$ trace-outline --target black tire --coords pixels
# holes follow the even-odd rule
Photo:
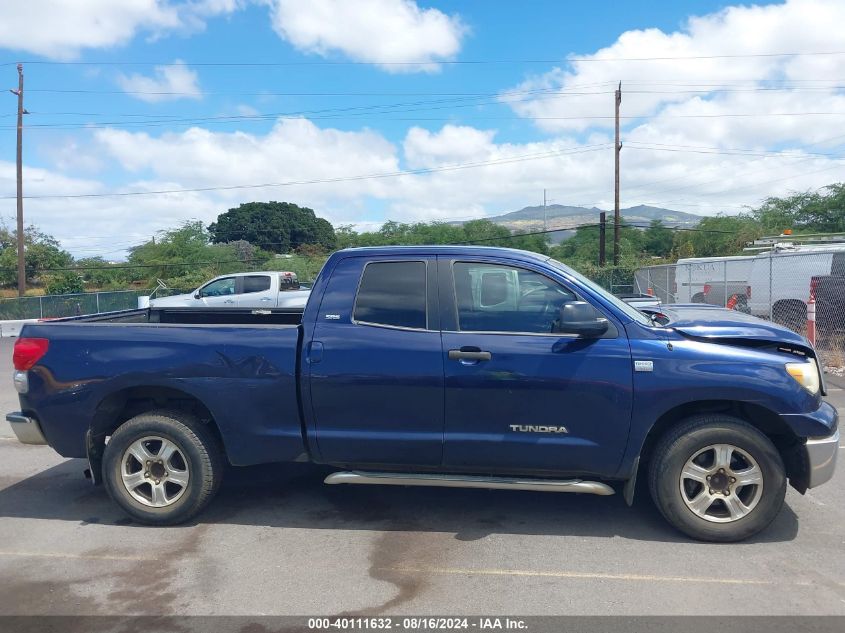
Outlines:
[[[189,414],[180,411],[166,410],[157,410],[138,415],[121,425],[112,435],[105,448],[103,459],[103,477],[105,486],[110,496],[131,518],[140,523],[151,525],[173,525],[187,521],[199,514],[213,498],[220,486],[224,469],[223,455],[217,438],[208,427]],[[172,504],[165,507],[152,507],[145,505],[131,495],[123,480],[124,456],[130,445],[149,436],[166,439],[176,445],[184,458],[183,462],[190,475],[182,493]]]
[[[789,300],[787,301],[779,302],[774,305],[772,313],[772,318],[775,323],[788,328],[794,331],[799,332],[806,327],[807,314],[805,304],[798,300]]]
[[[749,424],[733,416],[718,414],[707,414],[690,418],[668,432],[657,444],[652,454],[649,473],[649,485],[652,498],[665,519],[680,531],[696,539],[714,542],[735,542],[751,537],[767,527],[775,518],[783,506],[786,488],[785,468],[778,450],[766,436]],[[697,515],[686,505],[681,492],[681,472],[688,460],[704,449],[715,444],[730,444],[747,453],[754,459],[762,472],[762,490],[756,504],[747,515],[730,522],[716,523]]]

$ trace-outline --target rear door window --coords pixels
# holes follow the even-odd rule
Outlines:
[[[243,277],[243,293],[252,293],[266,291],[270,289],[271,285],[271,278],[267,275],[252,275]]]
[[[402,261],[400,262],[372,262],[367,264],[362,274],[353,312],[353,318],[356,322],[417,329],[426,329],[428,320],[426,306],[427,293],[426,286],[426,263],[421,261]]]

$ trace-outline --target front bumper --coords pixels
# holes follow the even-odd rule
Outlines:
[[[6,419],[10,424],[12,429],[20,442],[25,444],[42,445],[46,445],[47,441],[43,433],[37,420],[18,412],[6,414]]]
[[[839,450],[840,432],[838,428],[834,433],[826,437],[808,439],[804,447],[805,455],[808,473],[807,487],[812,488],[820,485],[831,479],[834,472]]]

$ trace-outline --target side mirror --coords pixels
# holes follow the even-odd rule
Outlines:
[[[202,298],[202,294],[200,291],[196,291],[193,296],[194,296],[195,299],[200,299]]]
[[[589,303],[582,301],[572,301],[563,304],[560,309],[560,314],[557,329],[558,333],[573,334],[587,338],[595,338],[600,336],[608,330],[609,325],[607,319],[601,316]]]

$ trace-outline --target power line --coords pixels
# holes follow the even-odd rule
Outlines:
[[[756,187],[767,184],[775,183],[779,183],[785,180],[826,172],[835,169],[841,169],[840,164],[806,172],[796,173],[765,181],[752,183],[747,185],[743,185],[723,190],[718,192],[719,194],[730,193]],[[648,204],[672,204],[676,202],[669,200],[658,202],[651,202]]]
[[[639,115],[621,116],[620,120],[637,120],[657,118],[674,119],[706,119],[823,116],[844,116],[845,112],[773,112],[771,113],[732,113],[675,115],[658,113],[653,115]],[[363,115],[294,116],[264,117],[256,117],[252,120],[290,119],[325,120],[366,120],[376,117],[380,122],[399,121],[422,122],[454,122],[456,117],[388,117],[376,113]],[[26,126],[31,130],[68,129],[107,129],[119,125],[125,128],[153,128],[173,125],[176,121],[169,120],[158,122],[144,122],[76,123],[34,124]],[[584,116],[477,116],[461,117],[460,121],[499,121],[506,120],[529,121],[600,120],[613,120],[614,116],[604,116],[588,115]],[[244,116],[239,118],[233,117],[227,120],[204,121],[211,124],[239,123],[251,120]],[[196,119],[185,119],[181,123],[204,122]],[[0,126],[0,129],[14,129],[14,126]]]
[[[109,270],[161,268],[214,265],[238,263],[252,263],[258,260],[251,259],[247,260],[227,260],[196,262],[179,262],[159,263],[137,264],[116,264],[105,266],[62,267],[57,267],[30,269],[29,270],[36,273],[47,272],[81,271],[92,270]],[[0,268],[0,270],[6,271],[17,270],[9,268]]]
[[[845,157],[821,153],[812,153],[790,154],[782,152],[764,152],[749,150],[742,150],[732,151],[727,149],[723,150],[718,148],[704,148],[700,149],[694,148],[672,147],[653,147],[646,144],[642,144],[629,141],[627,144],[630,149],[648,151],[674,152],[737,156],[764,157],[803,159],[819,157],[834,160],[845,160]]]
[[[347,92],[325,93],[273,93],[278,96],[319,97],[398,96],[430,96],[455,97],[457,101],[479,98],[499,97],[492,104],[501,104],[520,103],[527,100],[513,101],[507,100],[510,96],[533,95],[549,96],[550,98],[592,96],[610,94],[614,90],[606,90],[586,92],[574,92],[569,89],[539,89],[528,91],[522,91],[461,93],[457,92],[393,92],[373,93]],[[715,92],[787,92],[791,94],[798,92],[825,92],[845,90],[845,79],[840,85],[809,87],[784,87],[716,88],[696,90],[626,90],[632,94],[707,94]],[[55,112],[37,110],[30,111],[30,115],[49,116],[101,116],[156,119],[177,118],[181,116],[156,113],[87,112]],[[311,110],[292,113],[262,113],[243,115],[227,115],[232,117],[249,118],[257,118],[327,111],[325,110]],[[168,95],[172,96],[186,95],[190,93],[157,92],[133,92],[113,91],[120,94]],[[196,120],[229,117],[222,115],[200,114]],[[357,108],[383,108],[401,104],[372,104]],[[430,103],[442,103],[450,100],[439,100]],[[1,118],[15,115],[0,114]]]
[[[513,58],[462,60],[410,60],[406,61],[384,60],[359,61],[353,60],[317,60],[276,62],[254,61],[162,61],[72,61],[28,60],[22,63],[38,65],[77,66],[150,66],[241,67],[337,66],[368,66],[372,65],[393,66],[469,65],[508,64],[528,64],[636,62],[683,60],[698,60],[822,56],[834,56],[845,55],[845,51],[802,51],[797,52],[742,53],[703,55],[682,55],[638,57],[562,57],[518,59]],[[16,62],[4,62],[4,66]]]
[[[566,94],[573,90],[579,90],[611,85],[613,81],[605,81],[576,84],[564,87],[537,88],[529,90],[512,89],[483,92],[438,92],[416,91],[376,91],[372,92],[350,91],[308,92],[284,92],[264,91],[254,92],[232,91],[195,91],[191,92],[177,91],[151,91],[116,89],[110,90],[35,88],[30,91],[45,93],[70,94],[120,94],[158,96],[259,96],[263,97],[316,96],[348,97],[379,96],[435,96],[458,97],[486,97],[528,94],[557,93]]]
[[[366,180],[451,171],[550,158],[558,156],[592,152],[607,148],[608,144],[604,143],[576,148],[569,148],[494,160],[401,171],[342,177],[317,179],[271,183],[189,188],[161,190],[74,194],[46,194],[25,196],[26,199],[66,199],[139,196],[216,191],[269,188]],[[0,200],[13,198],[15,196],[0,196]]]
[[[631,183],[629,187],[639,190],[655,185],[685,179],[689,177],[686,173],[679,176],[641,183]],[[840,134],[835,136],[812,142],[804,145],[805,148],[819,145],[823,145],[834,141],[845,140],[845,134]],[[720,167],[722,165],[710,165],[696,170],[696,174],[702,171],[711,171]],[[746,172],[744,175],[752,174],[758,172]],[[755,160],[754,162],[759,162],[759,160]],[[808,157],[807,161],[811,160]]]
[[[539,89],[527,91],[453,92],[350,92],[343,91],[321,92],[267,92],[197,91],[191,92],[169,91],[104,90],[82,89],[29,89],[30,92],[65,94],[121,94],[151,96],[266,96],[303,97],[365,97],[398,96],[504,97],[515,94],[552,93],[582,96],[605,94],[603,91],[569,93],[580,86],[567,87]],[[845,89],[845,79],[818,79],[809,81],[822,81],[837,82],[833,85],[805,86],[778,86],[720,87],[720,84],[680,84],[700,87],[700,89],[649,90],[635,89],[629,92],[643,94],[689,94],[720,92],[776,92],[780,91],[799,92],[825,92]],[[614,82],[600,82],[592,86],[609,85]],[[751,82],[768,81],[764,79],[746,80]],[[650,82],[639,82],[643,85],[652,85]],[[664,85],[655,82],[653,85]],[[798,80],[786,80],[792,82]]]

